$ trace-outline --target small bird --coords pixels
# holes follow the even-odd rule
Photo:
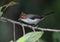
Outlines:
[[[27,14],[23,12],[20,14],[20,18],[18,20],[22,21],[29,24],[33,24],[36,25],[42,20],[43,16],[41,16],[33,14]]]

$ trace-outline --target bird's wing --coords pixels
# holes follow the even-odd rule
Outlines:
[[[21,19],[20,17],[20,20],[29,24],[36,24],[41,20],[39,19],[35,19],[33,20],[29,18],[25,19]]]

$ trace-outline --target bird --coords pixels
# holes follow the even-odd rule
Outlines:
[[[43,19],[43,15],[41,16],[40,16],[36,14],[27,14],[23,12],[20,14],[20,18],[18,20],[22,21],[28,24],[32,24],[36,25]]]

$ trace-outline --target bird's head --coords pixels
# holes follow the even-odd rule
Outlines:
[[[20,14],[20,18],[25,19],[27,18],[27,14],[23,12]]]

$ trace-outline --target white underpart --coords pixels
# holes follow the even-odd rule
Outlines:
[[[31,18],[21,19],[20,17],[20,20],[29,24],[35,24],[40,23],[38,22],[42,19],[29,19]]]

